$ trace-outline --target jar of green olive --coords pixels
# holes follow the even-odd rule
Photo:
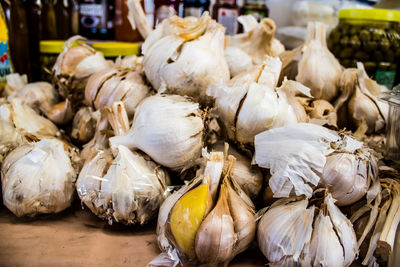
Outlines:
[[[328,38],[328,47],[339,60],[342,65],[347,68],[356,67],[356,62],[363,62],[367,73],[379,83],[384,85],[391,89],[399,79],[400,49],[400,11],[377,9],[344,9],[339,11],[339,24],[331,32]]]

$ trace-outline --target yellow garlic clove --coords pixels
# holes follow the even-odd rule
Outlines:
[[[229,208],[226,194],[227,194],[226,188],[223,184],[221,187],[219,199],[215,207],[207,216],[201,224],[196,234],[195,247],[196,256],[200,262],[207,263],[218,263],[228,261],[232,256],[233,248],[236,238],[233,221]]]
[[[202,184],[183,195],[178,201],[177,201],[170,214],[170,229],[179,250],[180,250],[190,259],[195,258],[195,238],[201,223],[208,212],[212,204],[212,201],[208,185],[206,184]]]

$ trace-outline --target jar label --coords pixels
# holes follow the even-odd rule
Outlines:
[[[221,7],[218,11],[218,22],[223,25],[226,29],[226,34],[233,35],[237,33],[238,24],[237,23],[237,17],[239,16],[239,12],[237,10],[222,8]]]
[[[0,41],[0,84],[4,84],[3,85],[6,83],[6,76],[11,73],[11,67],[10,60],[8,54],[8,42]],[[2,86],[0,85],[0,92]]]
[[[382,85],[384,85],[391,90],[394,85],[396,75],[396,71],[389,71],[377,70],[375,76],[375,78],[376,82]]]

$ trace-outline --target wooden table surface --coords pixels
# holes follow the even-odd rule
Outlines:
[[[129,227],[117,224],[111,226],[99,219],[87,209],[82,209],[79,203],[75,203],[73,207],[60,214],[29,221],[17,218],[3,206],[0,207],[0,266],[69,266],[145,266],[160,253],[156,240],[155,230],[156,222],[143,226],[133,226]],[[230,266],[265,266],[266,260],[254,243],[251,249],[237,256]]]

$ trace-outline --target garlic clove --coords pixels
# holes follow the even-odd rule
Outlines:
[[[0,163],[2,160],[2,156],[12,149],[18,144],[19,136],[17,130],[14,125],[12,117],[12,106],[9,104],[5,103],[0,105]]]
[[[230,212],[234,223],[234,231],[237,236],[234,247],[232,253],[232,257],[246,250],[254,239],[256,231],[256,225],[255,210],[253,205],[250,199],[246,201],[243,200],[243,194],[239,195],[236,191],[241,191],[239,185],[235,184],[235,181],[226,179],[223,184],[226,184],[227,191],[227,196],[229,207]],[[247,203],[251,203],[251,206],[247,204]]]
[[[258,242],[260,249],[269,261],[273,263],[281,261],[286,257],[291,257],[296,262],[300,262],[300,254],[305,245],[310,242],[312,231],[312,224],[314,216],[314,206],[307,208],[308,202],[307,200],[302,200],[283,205],[279,205],[272,208],[264,214],[259,223],[257,233]]]
[[[85,143],[89,141],[94,136],[95,132],[96,125],[100,112],[93,112],[92,107],[83,107],[77,111],[75,115],[73,120],[71,134],[70,134],[72,138],[81,143]]]
[[[212,201],[208,185],[206,184],[202,184],[183,195],[175,204],[169,216],[170,224],[170,229],[178,248],[190,259],[194,258],[196,256],[195,251],[195,238],[201,223],[211,208]],[[192,204],[196,203],[196,205]]]
[[[6,75],[6,84],[4,89],[6,97],[7,96],[9,96],[15,92],[19,91],[21,89],[28,83],[28,79],[26,74],[22,75],[21,75],[17,73],[13,73]]]
[[[357,239],[354,231],[353,226],[349,219],[343,214],[335,204],[331,194],[327,194],[324,201],[330,218],[333,224],[334,228],[344,252],[344,259],[343,266],[349,266],[354,261],[358,254],[358,250]]]
[[[314,266],[345,266],[344,251],[339,239],[333,227],[330,217],[324,215],[321,209],[314,223],[314,228],[310,244],[310,250],[311,264]]]
[[[224,51],[224,55],[228,65],[231,77],[233,77],[248,70],[249,69],[254,66],[253,65],[252,58],[245,52],[239,48],[238,47],[228,46]]]
[[[236,239],[233,220],[230,213],[226,195],[226,187],[222,184],[219,198],[217,203],[213,210],[210,212],[202,222],[196,234],[195,247],[196,255],[200,262],[205,263],[215,263],[224,262],[230,259],[232,255],[233,246]]]
[[[204,176],[209,178],[209,183],[210,193],[213,200],[214,201],[216,200],[217,194],[218,189],[220,184],[220,179],[224,166],[224,156],[223,152],[211,152],[207,155],[202,154],[204,155],[202,156],[207,158],[207,161],[206,166],[204,170]]]
[[[93,74],[89,78],[85,88],[85,100],[90,104],[94,102],[98,93],[98,91],[108,79],[117,74],[118,72],[116,69],[112,68],[111,69],[107,69]]]
[[[51,107],[51,108],[47,113],[46,111],[46,116],[53,122],[59,125],[61,125],[69,123],[72,119],[74,115],[70,102],[67,98],[66,101],[65,101],[58,103]]]

